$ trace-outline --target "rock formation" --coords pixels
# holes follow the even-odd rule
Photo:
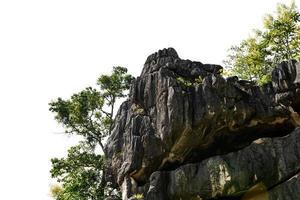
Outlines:
[[[134,199],[138,195],[148,200],[233,199],[299,199],[300,183],[300,129],[296,128],[300,125],[300,69],[300,63],[293,61],[283,62],[273,70],[271,82],[262,86],[258,86],[253,82],[240,80],[236,77],[223,78],[221,74],[223,68],[220,66],[180,59],[175,50],[170,48],[161,50],[151,55],[147,59],[141,74],[132,84],[129,97],[120,107],[115,119],[114,128],[106,146],[109,168],[106,178],[116,186],[121,187],[123,200]]]

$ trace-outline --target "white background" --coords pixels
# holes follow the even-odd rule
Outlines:
[[[222,60],[226,59],[227,50],[231,45],[236,44],[247,37],[253,28],[261,28],[264,14],[274,12],[278,2],[288,3],[291,1],[261,0],[186,0],[182,1],[170,0],[125,0],[115,1],[87,0],[83,1],[73,0],[0,0],[0,200],[42,200],[49,199],[49,187],[52,182],[49,175],[50,163],[50,158],[64,156],[69,145],[73,144],[76,140],[59,133],[64,131],[53,119],[53,114],[48,111],[48,102],[59,97],[67,98],[72,94],[81,90],[87,86],[95,86],[96,79],[100,74],[110,72],[113,66],[120,65],[128,68],[131,73],[136,76],[141,72],[145,60],[148,55],[164,47],[174,47],[181,58],[196,60],[205,63],[222,64]],[[300,7],[300,0],[295,1]]]

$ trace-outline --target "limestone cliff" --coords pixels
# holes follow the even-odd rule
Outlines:
[[[114,128],[106,146],[109,170],[106,176],[107,180],[121,187],[123,199],[133,199],[139,194],[146,200],[205,199],[275,199],[300,199],[299,193],[300,189],[300,129],[296,128],[300,125],[300,118],[298,114],[300,110],[300,64],[295,61],[283,62],[274,69],[271,82],[259,87],[255,83],[239,79],[235,77],[224,78],[221,74],[223,68],[220,66],[180,59],[175,50],[170,48],[156,52],[148,57],[140,76],[133,82],[128,100],[122,104],[116,116]]]

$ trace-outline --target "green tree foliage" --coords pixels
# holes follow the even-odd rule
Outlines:
[[[82,91],[77,94],[72,95],[70,99],[66,100],[59,98],[57,100],[50,103],[50,111],[55,112],[55,119],[65,127],[65,132],[67,133],[81,135],[90,145],[94,145],[99,144],[103,148],[102,140],[108,133],[108,128],[111,122],[111,116],[102,111],[104,106],[104,99],[100,92],[95,89],[88,87]]]
[[[287,6],[283,4],[278,5],[277,10],[277,17],[273,17],[272,15],[267,15],[264,20],[264,26],[266,30],[264,34],[264,38],[268,44],[268,49],[275,63],[278,63],[284,60],[288,60],[292,59],[299,58],[300,54],[300,14],[296,6],[295,2],[292,2],[290,6]]]
[[[71,147],[66,158],[54,158],[50,161],[52,162],[51,176],[61,183],[61,190],[56,190],[59,192],[51,192],[56,200],[102,200],[106,195],[110,195],[113,190],[106,185],[103,174],[105,169],[104,164],[106,153],[104,147],[103,139],[110,134],[113,126],[113,117],[115,104],[118,99],[126,96],[126,92],[129,88],[133,77],[127,73],[127,69],[122,67],[114,67],[111,75],[101,75],[96,82],[100,90],[89,87],[80,92],[73,95],[67,101],[60,98],[49,103],[49,110],[55,114],[56,121],[64,126],[66,133],[80,135],[83,139],[78,146]],[[100,146],[104,155],[95,154],[95,147]]]
[[[289,6],[282,4],[278,5],[275,16],[267,15],[264,19],[264,30],[255,30],[252,36],[244,40],[240,44],[230,48],[228,58],[224,63],[230,75],[236,75],[240,78],[258,82],[260,84],[270,81],[270,73],[274,66],[285,60],[298,59],[300,58],[300,14],[294,2]]]
[[[118,98],[121,98],[126,96],[127,95],[125,91],[127,91],[130,87],[131,81],[132,83],[133,77],[129,74],[127,74],[127,69],[123,67],[118,66],[113,68],[113,71],[111,75],[103,75],[98,78],[97,83],[99,85],[102,92],[101,94],[105,101],[107,105],[111,107],[110,113],[104,112],[109,118],[111,121],[108,121],[110,125],[109,124],[108,133],[110,134],[112,127],[112,120],[113,116],[115,103]]]
[[[239,76],[240,78],[245,79],[252,81],[259,79],[260,80],[267,80],[268,78],[267,76],[270,69],[270,63],[267,59],[267,55],[268,53],[265,49],[265,45],[261,42],[261,38],[256,38],[252,37],[245,40],[238,46],[231,47],[231,53],[226,63],[227,66],[231,66],[231,72]]]
[[[54,196],[57,200],[74,199],[78,200],[97,199],[103,199],[102,195],[101,180],[102,171],[104,163],[104,157],[101,155],[96,155],[91,148],[90,150],[83,149],[81,145],[76,146],[72,147],[68,150],[68,154],[66,158],[60,158],[62,159],[54,158],[51,160],[52,164],[51,174],[53,178],[57,178],[57,182],[62,183],[62,186],[60,190],[55,190],[56,192]]]

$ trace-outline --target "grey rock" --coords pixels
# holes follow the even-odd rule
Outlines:
[[[151,174],[175,169],[188,163],[196,163],[213,156],[225,154],[243,149],[257,138],[282,136],[291,132],[300,125],[300,118],[298,114],[300,107],[299,63],[293,61],[281,63],[274,71],[272,75],[272,82],[260,87],[253,82],[239,80],[235,77],[225,79],[220,74],[222,70],[222,66],[181,59],[173,48],[167,48],[148,56],[141,74],[132,84],[129,97],[121,106],[116,116],[113,130],[105,148],[108,156],[107,165],[111,167],[107,171],[106,179],[116,185],[132,184],[125,180],[130,177],[135,181],[133,189],[126,192],[128,198],[137,191],[147,192]]]
[[[211,157],[199,163],[191,164],[187,164],[179,167],[175,170],[166,172],[159,172],[157,178],[157,172],[153,173],[150,180],[150,188],[148,192],[150,196],[146,199],[169,199],[173,200],[186,199],[210,199],[224,197],[238,197],[248,195],[247,192],[257,185],[264,188],[266,193],[274,199],[292,199],[296,194],[291,195],[287,192],[295,191],[299,191],[300,187],[293,185],[294,182],[299,184],[298,177],[293,178],[286,183],[280,184],[285,181],[286,177],[290,177],[297,174],[300,169],[300,129],[296,129],[295,131],[287,136],[278,138],[262,138],[255,141],[249,146],[241,150],[224,155]],[[283,198],[285,193],[289,198]],[[269,192],[268,188],[273,188]]]
[[[294,176],[288,180],[280,184],[269,191],[267,192],[267,196],[268,196],[270,200],[279,200],[277,199],[284,200],[291,200],[300,199],[300,175],[298,172],[298,174]]]

